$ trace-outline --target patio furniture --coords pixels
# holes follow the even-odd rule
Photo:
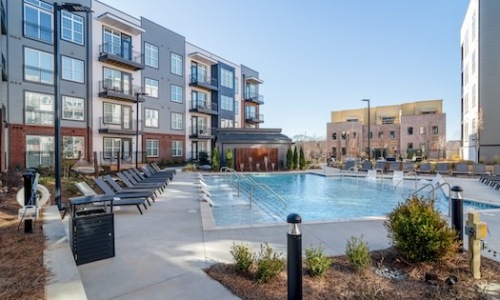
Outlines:
[[[486,171],[486,167],[484,164],[480,163],[476,163],[472,165],[474,166],[473,167],[472,174],[474,178],[477,175],[481,176],[486,175],[491,175],[489,174],[491,173]]]
[[[450,175],[451,173],[450,164],[448,163],[437,163],[436,168],[436,173],[438,173],[444,175]]]
[[[431,168],[431,164],[427,162],[423,162],[425,163],[420,163],[420,165],[417,171],[417,174],[431,174],[432,172]]]
[[[469,170],[469,168],[468,164],[464,163],[458,163],[455,165],[455,169],[453,171],[453,176],[461,175],[465,175],[470,176],[471,174]]]

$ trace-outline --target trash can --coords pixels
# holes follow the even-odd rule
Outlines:
[[[70,199],[71,206],[70,229],[70,242],[76,265],[79,265],[116,256],[115,255],[114,228],[114,218],[112,206],[113,201],[113,197],[104,198],[84,197]]]

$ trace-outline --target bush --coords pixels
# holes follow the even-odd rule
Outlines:
[[[285,267],[285,261],[282,257],[282,254],[276,253],[267,243],[262,246],[262,243],[257,262],[257,271],[256,275],[258,283],[264,283],[268,282],[279,274]]]
[[[286,163],[287,165],[287,169],[289,170],[293,169],[293,153],[290,147],[287,151],[286,159],[287,159]]]
[[[314,276],[323,276],[331,265],[333,261],[329,258],[324,255],[322,246],[318,246],[316,249],[312,247],[305,250],[306,261],[306,265],[309,275]]]
[[[447,222],[434,207],[434,201],[421,198],[415,196],[399,204],[393,211],[388,214],[388,218],[384,225],[388,231],[388,236],[392,243],[400,251],[402,256],[406,259],[413,262],[439,261],[447,257],[457,251],[459,245],[456,240],[457,236],[456,232],[448,226]]]
[[[369,248],[367,243],[363,240],[363,236],[363,235],[359,238],[352,236],[347,242],[346,249],[346,253],[352,266],[353,266],[356,271],[360,271],[367,268],[371,265],[371,258]]]
[[[249,269],[253,263],[255,254],[251,253],[251,252],[248,246],[249,245],[236,245],[234,242],[230,252],[236,264],[236,268],[238,272],[242,273],[246,273]]]

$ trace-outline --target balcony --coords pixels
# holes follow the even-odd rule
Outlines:
[[[3,3],[4,2],[1,2],[0,11],[0,15],[1,15],[0,19],[1,23],[1,33],[3,34],[7,34],[6,20],[6,16],[5,9]]]
[[[126,49],[122,45],[110,43],[105,43],[99,46],[99,55],[98,60],[105,63],[130,70],[135,71],[144,69],[143,58],[142,60],[143,55],[139,52],[133,51],[130,49]]]
[[[192,74],[191,73],[189,86],[192,86],[206,89],[212,91],[216,91],[218,90],[217,83],[217,79],[204,75],[200,75]]]
[[[142,91],[141,87],[135,86],[126,85],[120,80],[106,79],[99,82],[99,94],[98,92],[99,97],[130,102],[136,102],[136,98],[135,91]]]
[[[251,102],[259,105],[264,104],[264,99],[263,95],[261,95],[254,93],[246,93],[244,97],[244,100],[247,102]]]
[[[217,115],[218,113],[217,103],[211,103],[207,101],[192,100],[191,103],[189,111],[192,112],[202,113],[212,115]]]
[[[247,83],[256,84],[263,84],[264,82],[264,81],[254,76],[248,76],[250,77],[246,77],[245,80]]]
[[[104,118],[103,117],[99,117],[99,133],[105,134],[128,135],[136,135],[136,123],[137,125],[136,119],[131,119],[127,122],[121,122],[120,124],[116,124],[107,122],[104,122]],[[139,134],[142,134],[142,126],[140,121],[139,124]]]
[[[6,67],[6,61],[5,57],[2,52],[1,58],[2,68],[1,66],[2,81],[8,81],[8,77]]]
[[[213,134],[213,130],[210,128],[206,126],[192,126],[191,128],[190,126],[190,131],[189,138],[194,139],[198,139],[207,140],[215,138]]]
[[[107,12],[98,16],[96,19],[101,22],[124,32],[129,33],[136,36],[147,31],[140,27],[139,21],[135,24],[121,17],[115,15],[109,12]]]
[[[262,123],[264,122],[264,118],[263,114],[250,114],[246,116],[245,121],[248,123],[254,123],[254,124],[258,123]]]

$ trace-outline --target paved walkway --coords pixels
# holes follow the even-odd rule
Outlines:
[[[203,229],[204,222],[207,227],[210,222],[209,208],[206,202],[198,202],[198,190],[195,184],[195,173],[182,172],[177,174],[164,193],[144,214],[140,215],[135,207],[124,207],[115,212],[115,239],[116,257],[78,266],[78,271],[88,299],[238,299],[217,282],[210,279],[202,270],[215,262],[231,262],[231,257],[229,251],[234,242],[249,244],[253,250],[258,250],[261,243],[267,242],[276,250],[286,255],[287,225],[224,229]],[[344,252],[346,242],[349,237],[363,235],[372,250],[382,249],[389,246],[382,218],[372,220],[311,224],[302,224],[303,248],[313,245],[323,245],[327,255],[336,255]],[[452,185],[460,185],[464,190],[464,199],[480,199],[500,203],[497,197],[500,193],[479,183],[477,179],[455,178],[444,178]],[[482,213],[480,217],[490,225],[490,247],[500,250],[500,210],[493,212]],[[319,170],[325,175],[334,175],[338,170]],[[71,261],[55,261],[55,263],[75,264]],[[68,217],[62,220],[67,229]]]

